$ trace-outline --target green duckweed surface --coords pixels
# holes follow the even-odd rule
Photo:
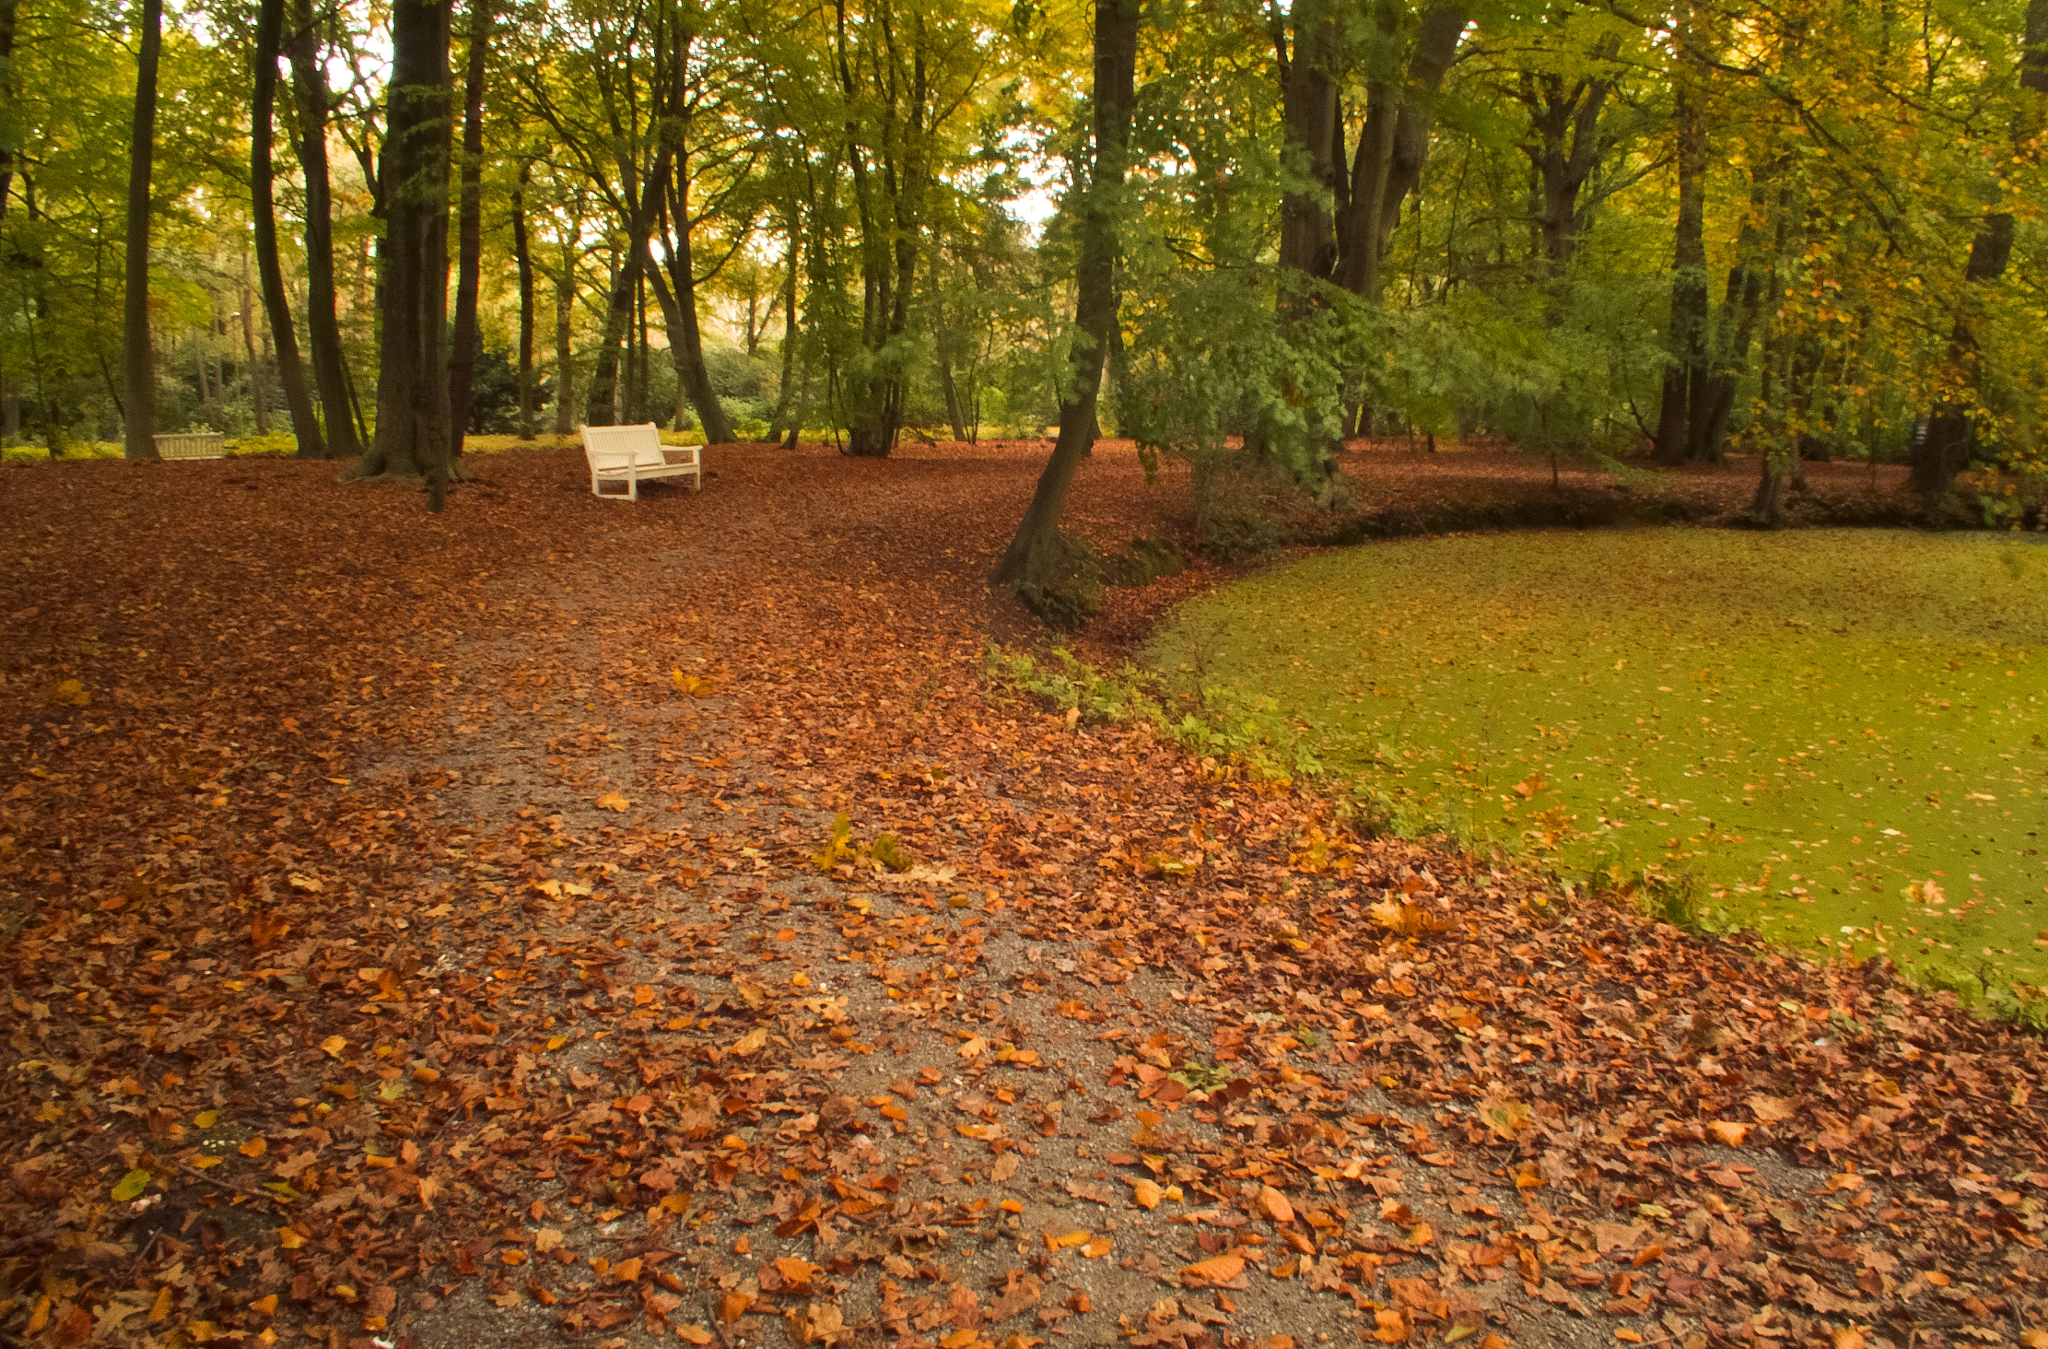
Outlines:
[[[1690,878],[1710,921],[1751,925],[1784,942],[1884,953],[1936,980],[2038,985],[2048,978],[2048,546],[2033,538],[1832,531],[1767,534],[1649,530],[1637,532],[1528,534],[1388,543],[1323,554],[1232,585],[1182,608],[1148,654],[1169,676],[1271,698],[1308,733],[1330,772],[1353,777],[1391,805],[1403,829],[1437,828],[1551,858],[1562,871]]]

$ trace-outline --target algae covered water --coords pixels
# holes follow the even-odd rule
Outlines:
[[[1930,978],[2038,985],[2048,977],[2048,545],[2027,537],[1831,531],[1774,534],[1649,530],[1451,538],[1372,545],[1313,557],[1234,584],[1184,606],[1148,653],[1170,677],[1270,696],[1309,733],[1330,772],[1355,778],[1411,830],[1435,828],[1548,857],[1564,870],[1688,880],[1711,920],[1750,925],[1784,942],[1883,952]]]

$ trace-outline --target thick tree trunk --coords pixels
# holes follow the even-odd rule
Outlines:
[[[573,431],[574,375],[572,359],[573,317],[575,295],[574,284],[574,259],[569,247],[565,246],[562,263],[562,273],[556,288],[555,362],[554,429],[557,436],[567,436]]]
[[[1337,9],[1332,0],[1297,0],[1292,11],[1294,34],[1291,54],[1281,34],[1274,36],[1283,72],[1284,171],[1287,188],[1281,196],[1279,263],[1284,273],[1294,274],[1282,283],[1293,289],[1301,284],[1295,278],[1322,280],[1330,278],[1338,261],[1331,206],[1341,189],[1338,138],[1341,133],[1341,110],[1338,99],[1340,41]],[[1282,302],[1299,304],[1303,296],[1289,293]]]
[[[477,311],[481,252],[481,169],[483,157],[483,101],[492,17],[492,0],[469,0],[470,28],[465,76],[463,141],[460,177],[457,277],[454,324],[448,371],[452,454],[460,455],[469,422],[472,383],[479,340]]]
[[[393,65],[386,110],[386,138],[380,172],[387,221],[376,439],[361,465],[360,474],[423,479],[429,491],[429,510],[441,510],[451,470],[451,434],[444,347],[447,318],[448,226],[448,174],[450,166],[449,0],[395,0],[393,7]]]
[[[1076,327],[1080,330],[1069,357],[1071,387],[1062,391],[1058,438],[1018,530],[996,569],[993,579],[1019,589],[1043,586],[1052,581],[1069,554],[1058,530],[1064,501],[1081,458],[1090,450],[1105,357],[1117,325],[1116,280],[1117,245],[1114,212],[1124,179],[1133,108],[1136,50],[1142,11],[1138,0],[1096,0],[1094,44],[1094,158],[1082,208],[1077,280]]]
[[[1676,93],[1676,159],[1678,198],[1670,315],[1667,334],[1669,364],[1665,373],[1655,445],[1655,459],[1666,466],[1681,463],[1690,455],[1688,416],[1694,400],[1694,384],[1705,382],[1709,301],[1704,236],[1704,191],[1708,148],[1704,117],[1698,90],[1681,81]]]
[[[327,451],[332,458],[355,458],[363,452],[352,414],[344,352],[338,324],[332,234],[332,203],[327,141],[329,95],[311,0],[294,0],[294,22],[287,41],[298,105],[300,163],[305,184],[306,214],[304,237],[307,275],[307,323],[312,368],[323,416]]]
[[[132,123],[125,248],[124,365],[124,454],[129,459],[157,459],[155,444],[155,374],[149,314],[149,282],[152,167],[161,40],[162,0],[142,0],[136,90]]]
[[[511,196],[511,224],[519,294],[518,387],[518,438],[523,441],[535,440],[535,391],[534,368],[535,312],[535,277],[527,228],[524,188],[530,180],[530,163],[521,165],[518,183]]]

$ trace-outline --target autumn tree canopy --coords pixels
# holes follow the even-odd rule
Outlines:
[[[1539,451],[1654,451],[1667,464],[1753,452],[1780,478],[1801,456],[1908,457],[1930,490],[1973,462],[2042,463],[2041,139],[2048,102],[2048,4],[1923,0],[1915,5],[1313,0],[1047,4],[620,0],[441,3],[408,29],[406,12],[357,3],[173,4],[162,14],[93,0],[11,0],[0,9],[0,393],[7,435],[48,447],[190,429],[294,434],[298,450],[431,477],[430,446],[469,433],[655,419],[722,440],[824,436],[854,455],[887,455],[904,437],[1061,432],[1070,457],[1100,431],[1197,458],[1241,443],[1311,483],[1342,436],[1379,428],[1497,434]],[[411,386],[421,359],[447,368],[446,396]]]

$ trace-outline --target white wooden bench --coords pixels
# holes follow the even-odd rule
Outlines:
[[[702,483],[700,449],[693,446],[670,446],[661,444],[658,426],[650,423],[624,426],[584,426],[581,433],[591,473],[592,492],[597,496],[636,500],[639,482],[669,477],[690,476],[700,491]],[[623,484],[628,488],[625,494],[605,491],[606,484]]]
[[[216,459],[225,457],[224,440],[221,433],[194,433],[190,434],[157,434],[153,439],[159,458],[165,460],[185,460]]]

